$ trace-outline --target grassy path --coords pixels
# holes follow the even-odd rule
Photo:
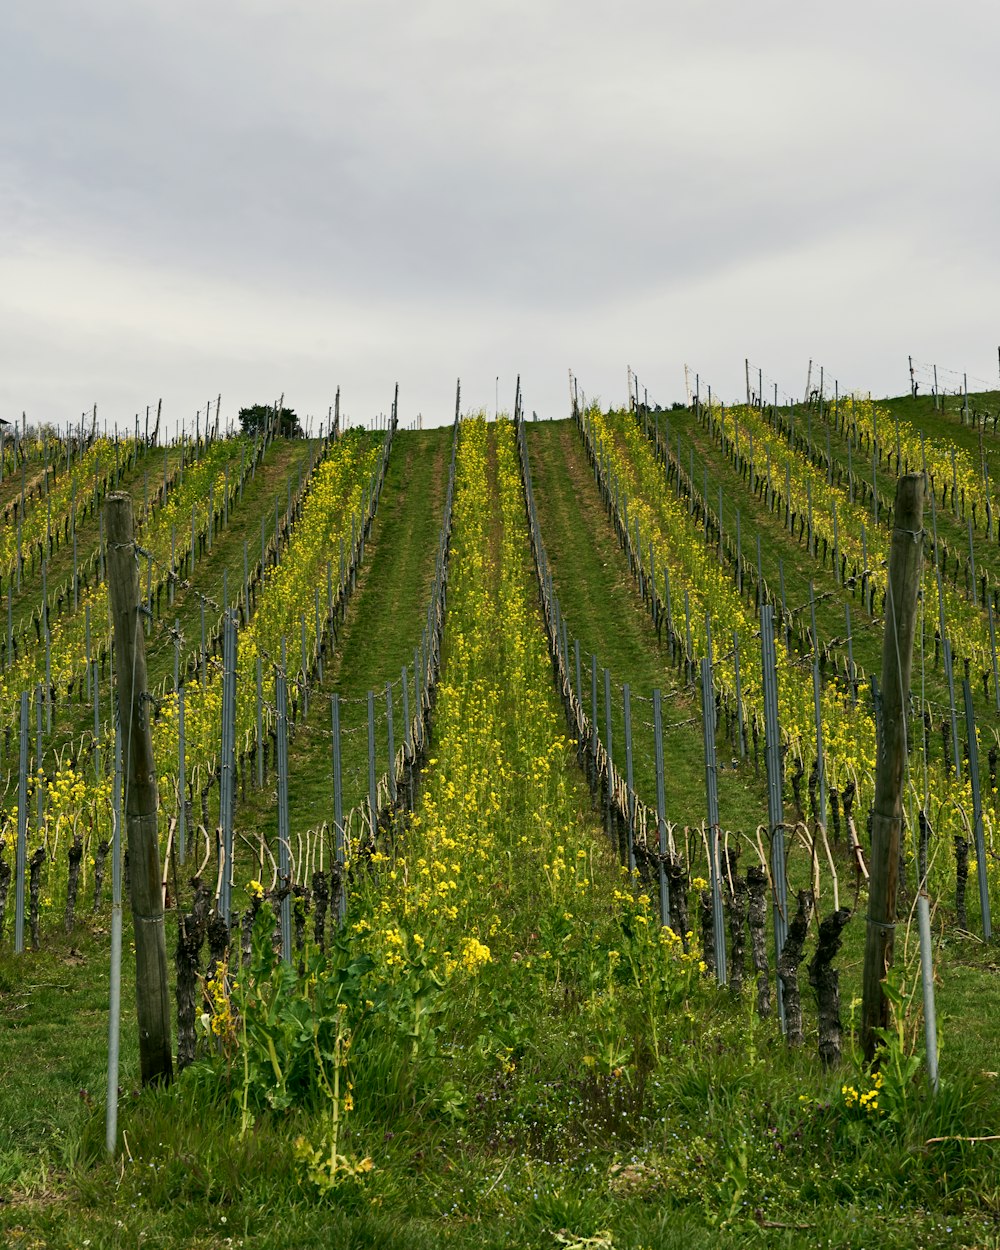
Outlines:
[[[300,473],[305,476],[308,465],[309,444],[305,439],[279,440],[272,444],[252,479],[246,482],[243,497],[230,508],[228,525],[214,537],[212,549],[199,559],[189,580],[190,585],[178,587],[172,608],[164,593],[161,605],[161,623],[172,628],[176,618],[184,640],[182,658],[200,645],[200,596],[205,596],[219,605],[218,609],[206,606],[206,631],[211,632],[222,613],[224,581],[228,586],[229,602],[235,603],[243,583],[243,544],[247,544],[250,569],[260,559],[260,522],[263,517],[268,538],[273,538],[275,503],[284,511],[287,501],[287,477],[291,476],[294,491]],[[173,673],[174,651],[173,639],[165,629],[154,626],[146,645],[147,670],[151,688]],[[190,544],[190,531],[178,533],[179,550]]]
[[[289,744],[289,810],[291,831],[302,831],[332,820],[332,796],[329,695],[336,689],[342,699],[342,758],[345,812],[367,794],[367,690],[384,691],[386,681],[394,681],[396,746],[402,742],[403,722],[398,682],[403,665],[411,663],[423,629],[443,511],[451,433],[448,429],[397,432],[375,523],[366,546],[365,560],[331,659],[324,668],[324,680],[311,692],[309,718],[300,724]],[[264,792],[250,792],[245,803],[238,804],[237,827],[271,837],[277,830],[276,782],[272,772]],[[379,774],[385,769],[385,697],[378,702]]]
[[[664,699],[664,743],[668,818],[682,825],[698,825],[705,817],[705,781],[700,695],[669,666],[667,650],[660,646],[602,502],[578,432],[570,420],[529,424],[528,433],[532,475],[543,538],[551,564],[556,591],[571,634],[580,637],[585,705],[590,706],[590,656],[597,654],[599,670],[598,710],[603,733],[604,718],[603,667],[610,668],[613,684],[613,745],[616,765],[624,776],[625,762],[621,685],[628,681],[632,690],[634,767],[637,791],[655,807],[655,761],[650,692],[659,685]],[[720,816],[726,827],[753,829],[764,817],[766,806],[762,784],[754,778],[750,761],[719,774]],[[728,743],[719,743],[724,762],[731,758]]]

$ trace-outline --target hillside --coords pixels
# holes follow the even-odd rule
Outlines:
[[[123,481],[141,513],[157,466],[160,494],[137,545],[149,672],[177,1077],[168,1087],[139,1089],[134,961],[123,961],[121,1093],[115,1160],[103,1154],[112,834],[121,812],[97,509],[74,527],[94,574],[51,614],[51,641],[5,657],[0,693],[9,722],[0,849],[0,1227],[10,1245],[299,1245],[486,1246],[985,1245],[995,1235],[1000,997],[987,927],[1000,902],[995,840],[1000,703],[995,647],[998,523],[992,421],[906,398],[875,406],[599,411],[537,424],[472,416],[435,430],[354,431],[340,438],[139,449]],[[934,489],[924,516],[922,613],[914,655],[893,1019],[876,1073],[860,1057],[857,1036],[873,786],[891,510],[897,472],[925,466]],[[941,1090],[929,1092],[914,905],[926,863],[941,1044]],[[45,619],[39,567],[11,595],[12,621]],[[35,871],[24,883],[24,953],[14,951],[17,840]],[[767,742],[764,691],[773,664],[781,744]],[[768,745],[780,761],[781,821],[769,814]],[[50,586],[74,575],[64,541],[45,572]],[[773,611],[776,647],[761,649],[761,608]],[[30,694],[20,774],[22,692]],[[44,506],[44,459],[31,507]]]

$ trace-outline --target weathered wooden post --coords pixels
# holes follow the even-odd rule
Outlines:
[[[114,493],[106,501],[108,571],[109,591],[114,627],[115,654],[122,741],[125,757],[126,832],[129,858],[130,902],[133,918],[136,955],[136,1002],[142,1080],[145,1085],[172,1079],[170,1014],[157,819],[157,786],[147,702],[147,678],[143,631],[139,628],[140,592],[138,562],[134,542],[133,502],[126,493]]]
[[[868,1061],[874,1058],[878,1040],[876,1030],[889,1025],[889,1003],[881,986],[893,957],[904,773],[907,755],[907,712],[922,556],[923,475],[914,473],[898,478],[889,561],[889,577],[882,659],[882,729],[877,752],[869,894],[863,978],[862,1047]]]

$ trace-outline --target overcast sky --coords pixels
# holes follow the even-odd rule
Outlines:
[[[457,0],[11,0],[0,11],[0,414],[66,422],[97,402],[100,416],[125,422],[162,396],[167,417],[179,422],[221,392],[223,413],[284,395],[300,414],[325,414],[339,382],[345,411],[358,421],[387,408],[398,380],[402,421],[448,419],[461,375],[464,406],[492,406],[510,407],[520,371],[529,412],[565,416],[571,367],[588,395],[623,403],[629,364],[659,403],[684,398],[684,363],[727,401],[743,394],[745,356],[784,394],[802,395],[810,357],[843,387],[897,394],[908,387],[906,356],[969,372],[977,388],[998,379],[998,158],[1000,6],[990,3],[729,0],[635,3]]]

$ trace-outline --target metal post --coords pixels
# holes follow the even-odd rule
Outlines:
[[[220,885],[220,913],[228,927],[232,918],[231,897],[234,874],[233,858],[236,772],[235,757],[236,668],[237,652],[237,634],[235,618],[228,612],[223,619],[223,682],[220,799],[220,821],[222,828],[224,870]]]
[[[609,669],[604,668],[605,738],[605,746],[608,762],[608,769],[606,815],[606,832],[610,838],[613,832],[612,815],[614,765],[612,751],[613,738],[612,723],[611,684]]]
[[[599,739],[598,722],[598,666],[596,654],[592,653],[591,658],[591,742],[590,747],[592,760],[595,771],[594,777],[596,781],[597,753]]]
[[[186,861],[186,770],[185,711],[186,693],[184,685],[180,685],[177,690],[178,718],[178,793],[179,797],[178,812],[178,861],[183,866]]]
[[[627,800],[628,805],[627,818],[627,862],[630,873],[635,870],[634,833],[636,798],[634,787],[631,718],[630,687],[628,683],[624,683],[623,688],[624,722],[626,761]]]
[[[276,703],[278,806],[278,851],[279,887],[282,891],[280,909],[281,953],[284,962],[291,963],[292,952],[291,877],[288,793],[287,723],[287,678],[283,669],[277,668],[275,679]]]
[[[99,672],[98,661],[95,660],[93,673],[90,684],[94,692],[94,778],[99,781],[101,774],[101,705],[99,685]]]
[[[307,638],[305,617],[304,613],[300,613],[301,662],[302,711],[304,719],[308,714],[308,695],[309,689],[308,670]]]
[[[733,647],[735,688],[737,719],[737,730],[739,755],[741,759],[745,758],[746,750],[746,738],[742,694],[739,649],[739,632],[733,629]]]
[[[953,653],[949,639],[945,638],[942,645],[944,654],[945,668],[948,687],[954,758],[956,780],[961,780],[962,772],[961,755],[957,719]]]
[[[174,690],[178,691],[180,683],[180,664],[181,642],[180,625],[179,618],[175,618],[174,625],[174,658],[173,681]]]
[[[25,882],[27,866],[27,835],[28,803],[27,780],[29,765],[29,740],[30,708],[28,691],[22,691],[20,705],[20,742],[17,839],[15,858],[15,954],[24,952]]]
[[[201,633],[200,668],[201,670],[201,683],[203,690],[207,685],[206,637],[205,602],[203,597],[199,597]]]
[[[264,749],[263,726],[263,681],[262,658],[258,655],[256,659],[256,750],[257,782],[258,788],[262,788],[264,783]]]
[[[985,846],[979,768],[978,745],[970,681],[966,677],[963,681],[963,688],[969,756],[969,769],[973,801],[973,817],[977,862],[977,875],[979,887],[984,942],[990,943],[992,937],[991,914],[988,881],[988,866]]]
[[[771,870],[773,885],[773,922],[775,945],[775,968],[787,936],[787,884],[785,872],[785,852],[782,784],[782,762],[777,691],[777,674],[772,606],[766,604],[760,612],[762,666],[765,724],[765,756],[768,791],[768,820],[771,845]],[[783,1031],[785,1018],[781,980],[777,977],[776,984],[779,1019]]]
[[[118,1083],[120,1046],[120,1006],[122,931],[122,866],[121,843],[122,808],[122,755],[120,718],[116,715],[113,720],[115,730],[113,799],[112,804],[112,895],[109,1009],[108,1071],[105,1144],[108,1154],[115,1155],[117,1142]]]
[[[726,950],[720,872],[720,831],[718,807],[715,738],[715,703],[711,661],[706,655],[701,661],[702,702],[708,826],[708,838],[710,865],[710,882],[713,910],[714,948],[717,983],[724,986],[727,982]]]
[[[369,810],[371,822],[371,834],[373,841],[376,835],[378,815],[378,805],[376,771],[374,691],[369,689],[367,700],[368,724],[368,790]]]
[[[319,589],[317,585],[314,589],[315,633],[315,650],[317,669],[317,680],[322,685],[323,677],[322,649],[321,644],[323,632],[320,604],[320,594]]]
[[[36,806],[36,828],[41,831],[44,821],[44,787],[42,783],[43,765],[43,706],[44,698],[42,684],[36,685],[36,749],[35,762]]]
[[[391,802],[394,808],[397,800],[397,790],[395,770],[395,751],[393,717],[393,699],[391,682],[386,682],[387,735],[388,755],[389,764],[388,771],[389,788]]]
[[[932,1090],[936,1095],[939,1085],[936,1018],[929,904],[925,883],[921,881],[921,886],[917,901],[925,1032],[926,1055],[928,1075]]]
[[[658,851],[658,877],[661,927],[669,926],[670,921],[669,898],[669,889],[666,871],[666,861],[668,850],[665,810],[664,759],[663,747],[661,693],[658,687],[652,692],[654,723],[657,801]]]
[[[345,922],[347,901],[345,842],[343,820],[339,696],[335,691],[332,697],[332,739],[334,807],[335,861],[338,887],[336,896],[332,902],[341,928]]]
[[[819,650],[816,620],[814,587],[810,579],[810,604],[813,641],[813,679],[814,717],[816,733],[816,759],[819,795],[818,821],[826,829],[826,806],[827,802],[823,734],[823,724],[821,698],[821,689],[819,665]]]

